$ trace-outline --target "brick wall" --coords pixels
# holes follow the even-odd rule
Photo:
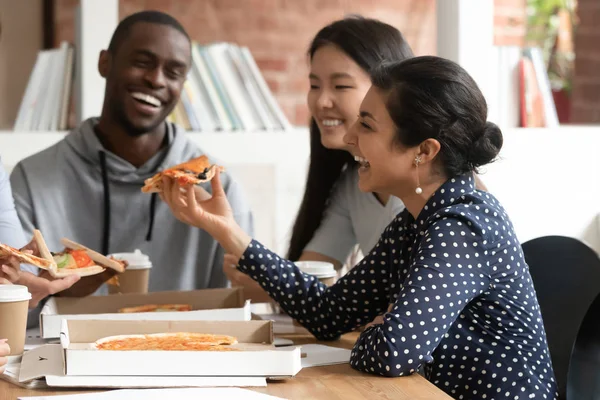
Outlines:
[[[505,46],[524,46],[526,30],[526,0],[494,0],[494,40],[496,45]]]
[[[305,104],[306,92],[308,88],[306,50],[311,38],[324,25],[349,13],[358,13],[385,21],[401,30],[417,55],[435,54],[436,30],[435,0],[124,0],[120,0],[120,15],[125,16],[143,9],[155,9],[169,13],[180,21],[194,40],[203,43],[215,41],[232,41],[250,48],[262,72],[288,117],[294,124],[305,125],[308,120],[308,111]],[[524,29],[525,0],[494,0],[497,13],[495,20],[495,39],[497,44],[519,44],[523,43]],[[77,0],[55,0],[56,44],[62,40],[73,41],[74,36],[73,19]]]
[[[578,10],[579,24],[575,36],[575,72],[573,82],[571,122],[576,123],[600,123],[600,24],[600,2],[596,0],[578,0]]]

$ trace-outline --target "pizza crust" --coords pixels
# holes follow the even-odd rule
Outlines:
[[[51,263],[50,267],[50,271],[56,271],[57,266],[48,248],[41,232],[37,228],[33,232],[33,239],[37,245],[40,256]]]
[[[56,270],[56,272],[50,274],[56,278],[63,278],[72,275],[77,275],[83,277],[95,275],[104,272],[106,268],[96,265],[81,268],[65,269]]]

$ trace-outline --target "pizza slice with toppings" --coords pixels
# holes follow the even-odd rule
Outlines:
[[[0,244],[0,257],[4,258],[9,257],[15,257],[21,263],[29,264],[45,270],[50,270],[53,262],[49,260],[35,256],[26,252],[22,249],[18,249],[4,244]]]
[[[223,171],[224,168],[215,164],[211,164],[207,156],[203,155],[160,172],[156,174],[152,177],[146,180],[141,192],[148,193],[158,193],[162,192],[162,178],[165,176],[175,179],[180,186],[188,186],[210,181],[215,175],[217,170]]]
[[[34,237],[37,243],[40,254],[43,258],[53,263],[49,269],[51,276],[59,278],[74,274],[81,276],[88,276],[97,274],[103,272],[106,268],[110,268],[120,273],[124,272],[127,264],[123,261],[107,257],[84,246],[75,242],[65,238],[61,239],[61,244],[66,247],[61,252],[50,252],[41,233],[37,229],[34,233]]]

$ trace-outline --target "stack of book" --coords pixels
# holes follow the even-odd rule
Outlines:
[[[69,113],[71,105],[74,62],[73,57],[73,47],[66,42],[62,42],[60,48],[40,51],[30,76],[29,81],[22,99],[14,127],[15,131],[54,131],[67,129]]]
[[[489,114],[488,119],[503,127],[555,127],[559,125],[558,116],[546,67],[541,50],[537,48],[524,48],[513,46],[496,46],[490,59],[490,77],[492,86],[488,95]]]
[[[192,49],[193,64],[179,102],[170,117],[171,120],[188,130],[199,131],[234,131],[289,130],[291,126],[266,83],[248,48],[229,43],[216,43],[204,46],[193,42]]]
[[[171,121],[180,125],[187,130],[201,132],[230,131],[288,131],[292,127],[268,86],[248,48],[229,43],[216,43],[208,45],[192,44],[192,65],[179,102],[169,117]],[[72,108],[74,68],[74,48],[64,41],[59,48],[39,52],[23,97],[14,127],[14,131],[58,131],[70,128],[68,121]]]

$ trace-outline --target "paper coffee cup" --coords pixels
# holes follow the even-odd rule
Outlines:
[[[10,355],[18,355],[23,354],[26,335],[26,331],[29,301],[32,297],[26,286],[18,285],[0,285],[0,339],[6,339],[11,349]]]
[[[116,259],[126,261],[128,265],[124,273],[118,275],[119,285],[108,285],[108,290],[110,294],[141,293],[148,293],[149,278],[150,270],[152,266],[148,256],[144,254],[137,248],[134,252],[128,253],[116,253],[111,255]]]
[[[303,272],[317,277],[320,281],[328,286],[334,285],[336,279],[337,273],[332,263],[319,261],[299,261],[295,263],[297,267]]]

